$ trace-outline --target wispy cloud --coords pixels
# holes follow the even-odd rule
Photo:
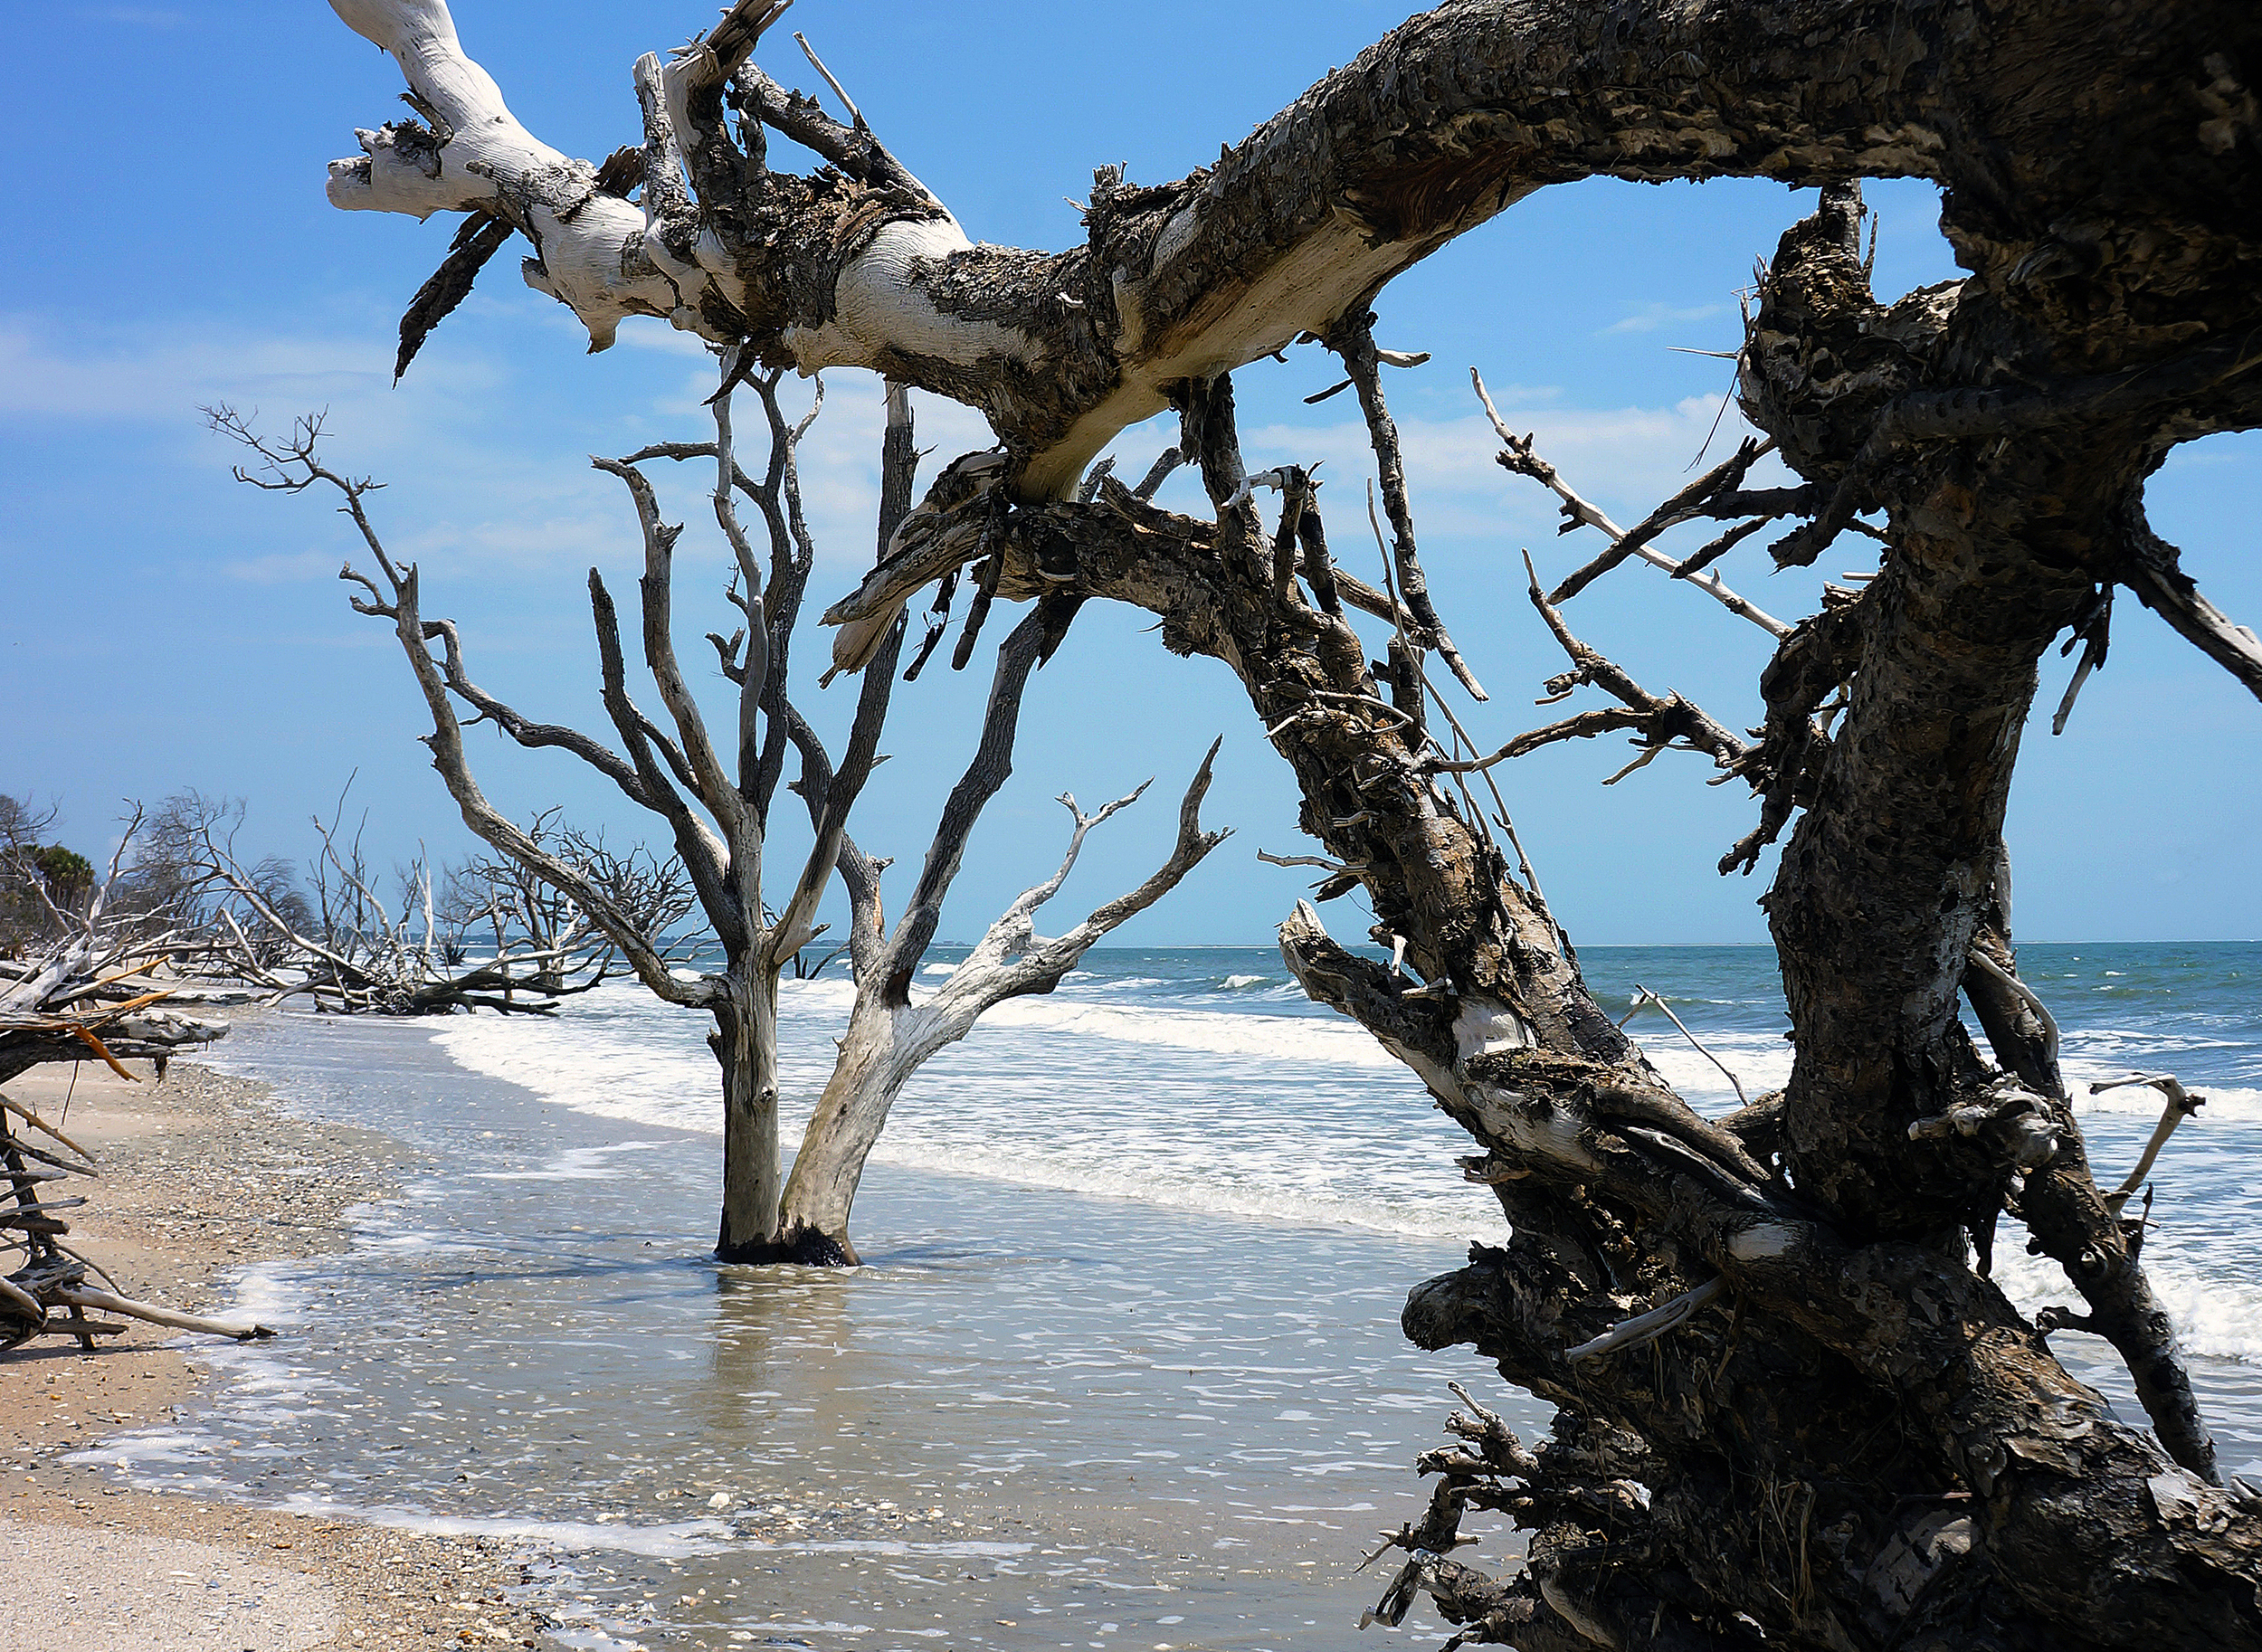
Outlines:
[[[1568,409],[1519,391],[1497,394],[1505,422],[1517,432],[1531,432],[1540,453],[1558,468],[1567,484],[1629,525],[1688,480],[1693,462],[1711,437],[1707,458],[1722,458],[1748,429],[1732,406],[1724,418],[1716,397],[1688,397],[1668,408]],[[1517,540],[1538,546],[1554,538],[1558,517],[1555,498],[1534,480],[1503,470],[1494,460],[1501,444],[1487,420],[1476,414],[1450,421],[1400,420],[1408,480],[1425,544],[1463,541],[1484,546]],[[1317,428],[1275,424],[1244,433],[1253,465],[1326,460],[1322,476],[1335,483],[1333,500],[1324,493],[1334,542],[1357,523],[1364,537],[1364,479],[1374,472],[1365,425],[1345,422]]]
[[[1689,308],[1674,307],[1662,302],[1653,302],[1601,330],[1603,335],[1652,332],[1670,325],[1703,321],[1729,313],[1728,306],[1718,303]]]
[[[0,419],[111,422],[178,420],[196,405],[224,401],[302,410],[377,390],[390,384],[390,364],[364,340],[315,337],[294,338],[189,319],[147,335],[71,343],[30,317],[0,317]]]

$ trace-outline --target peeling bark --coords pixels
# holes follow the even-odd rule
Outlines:
[[[1808,185],[1862,176],[1932,177],[1956,186],[1950,229],[1970,251],[2022,239],[2015,223],[2058,224],[2042,280],[2074,288],[2100,262],[2128,196],[2122,145],[2204,159],[2251,141],[2251,101],[2235,69],[2250,21],[2217,4],[2154,7],[2136,38],[2106,5],[1661,4],[1620,14],[1497,0],[1448,5],[1405,24],[1205,167],[1173,183],[1136,187],[1108,168],[1097,176],[1083,245],[1057,254],[973,245],[943,206],[861,128],[840,128],[750,64],[769,5],[739,5],[710,38],[659,71],[668,111],[679,112],[696,209],[671,215],[598,191],[595,168],[544,146],[510,116],[499,88],[463,51],[441,0],[333,0],[347,24],[393,54],[430,119],[361,133],[363,154],[331,166],[330,199],[349,210],[488,212],[517,225],[537,249],[527,280],[573,307],[602,349],[629,315],[658,316],[716,340],[753,340],[766,361],[867,367],[982,408],[1012,449],[1021,498],[1062,498],[1112,434],[1164,407],[1172,384],[1231,369],[1332,325],[1411,264],[1543,185],[1600,175],[1647,180],[1754,175]],[[2159,179],[2145,216],[2167,207],[2181,219],[2174,255],[2187,291],[2234,264],[2257,186],[2198,166]],[[809,178],[773,171],[725,131],[724,105],[815,148],[832,166]],[[2043,91],[2028,66],[2050,64]]]

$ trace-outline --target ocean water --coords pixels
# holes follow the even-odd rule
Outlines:
[[[1422,1355],[1395,1328],[1405,1290],[1503,1231],[1497,1208],[1451,1164],[1467,1142],[1364,1032],[1304,1000],[1269,948],[1098,951],[1050,997],[1004,1005],[913,1081],[880,1143],[856,1216],[867,1268],[822,1276],[711,1263],[718,1085],[702,1021],[623,984],[575,1001],[555,1021],[480,1018],[394,1026],[281,1014],[245,1027],[219,1061],[272,1082],[292,1107],[378,1126],[423,1146],[437,1164],[397,1201],[363,1211],[350,1253],[250,1269],[245,1305],[290,1332],[273,1343],[206,1351],[218,1378],[175,1426],[118,1439],[101,1453],[137,1482],[525,1541],[565,1647],[1348,1648],[1379,1581],[1354,1570],[1375,1539],[1420,1506],[1411,1458],[1435,1439],[1457,1379],[1529,1429],[1546,1419],[1466,1354]],[[2025,946],[2020,968],[2054,1009],[2100,1179],[2134,1163],[2158,1113],[2152,1091],[2085,1089],[2132,1071],[2172,1072],[2210,1100],[2158,1164],[2147,1263],[2176,1320],[2228,1467],[2262,1469],[2262,945]],[[1781,1084],[1790,1069],[1780,989],[1765,948],[1592,948],[1582,958],[1599,999],[1622,1010],[1640,984],[1665,994],[1726,1074],[1652,1008],[1628,1023],[1663,1073],[1707,1111]],[[786,983],[784,1049],[789,1111],[813,1101],[849,999],[842,981]],[[2029,1309],[2069,1294],[2005,1229],[1998,1275]],[[2069,1333],[2053,1345],[2135,1415],[2104,1344]],[[1512,1540],[1497,1532],[1472,1558],[1497,1564]]]

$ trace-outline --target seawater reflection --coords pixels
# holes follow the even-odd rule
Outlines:
[[[715,1175],[713,1140],[545,1108],[521,1089],[461,1071],[407,1029],[286,1023],[253,1033],[231,1057],[316,1112],[337,1108],[423,1146],[441,1165],[398,1202],[367,1211],[352,1253],[255,1269],[247,1288],[286,1337],[205,1355],[223,1373],[179,1428],[125,1438],[109,1450],[137,1479],[412,1524],[519,1534],[551,1552],[540,1584],[566,1645],[1348,1647],[1377,1581],[1349,1574],[1375,1536],[1419,1510],[1411,1468],[1475,1362],[1411,1349],[1396,1326],[1407,1286],[1461,1262],[1460,1247],[1425,1238],[1260,1222],[876,1166],[858,1209],[869,1267],[836,1273],[718,1267],[706,1259]]]

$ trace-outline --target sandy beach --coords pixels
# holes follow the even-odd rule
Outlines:
[[[93,1353],[51,1337],[0,1355],[0,1652],[39,1647],[45,1652],[294,1652],[318,1647],[537,1644],[545,1619],[506,1596],[524,1580],[507,1543],[438,1537],[124,1488],[107,1469],[65,1459],[120,1429],[161,1426],[200,1380],[198,1354],[212,1340],[136,1322]],[[292,1120],[271,1105],[267,1087],[185,1063],[131,1085],[93,1063],[34,1070],[8,1085],[10,1097],[59,1124],[96,1156],[103,1172],[87,1207],[72,1213],[73,1242],[134,1296],[190,1311],[227,1312],[230,1271],[254,1261],[344,1249],[343,1211],[388,1192],[414,1155],[376,1132]]]

